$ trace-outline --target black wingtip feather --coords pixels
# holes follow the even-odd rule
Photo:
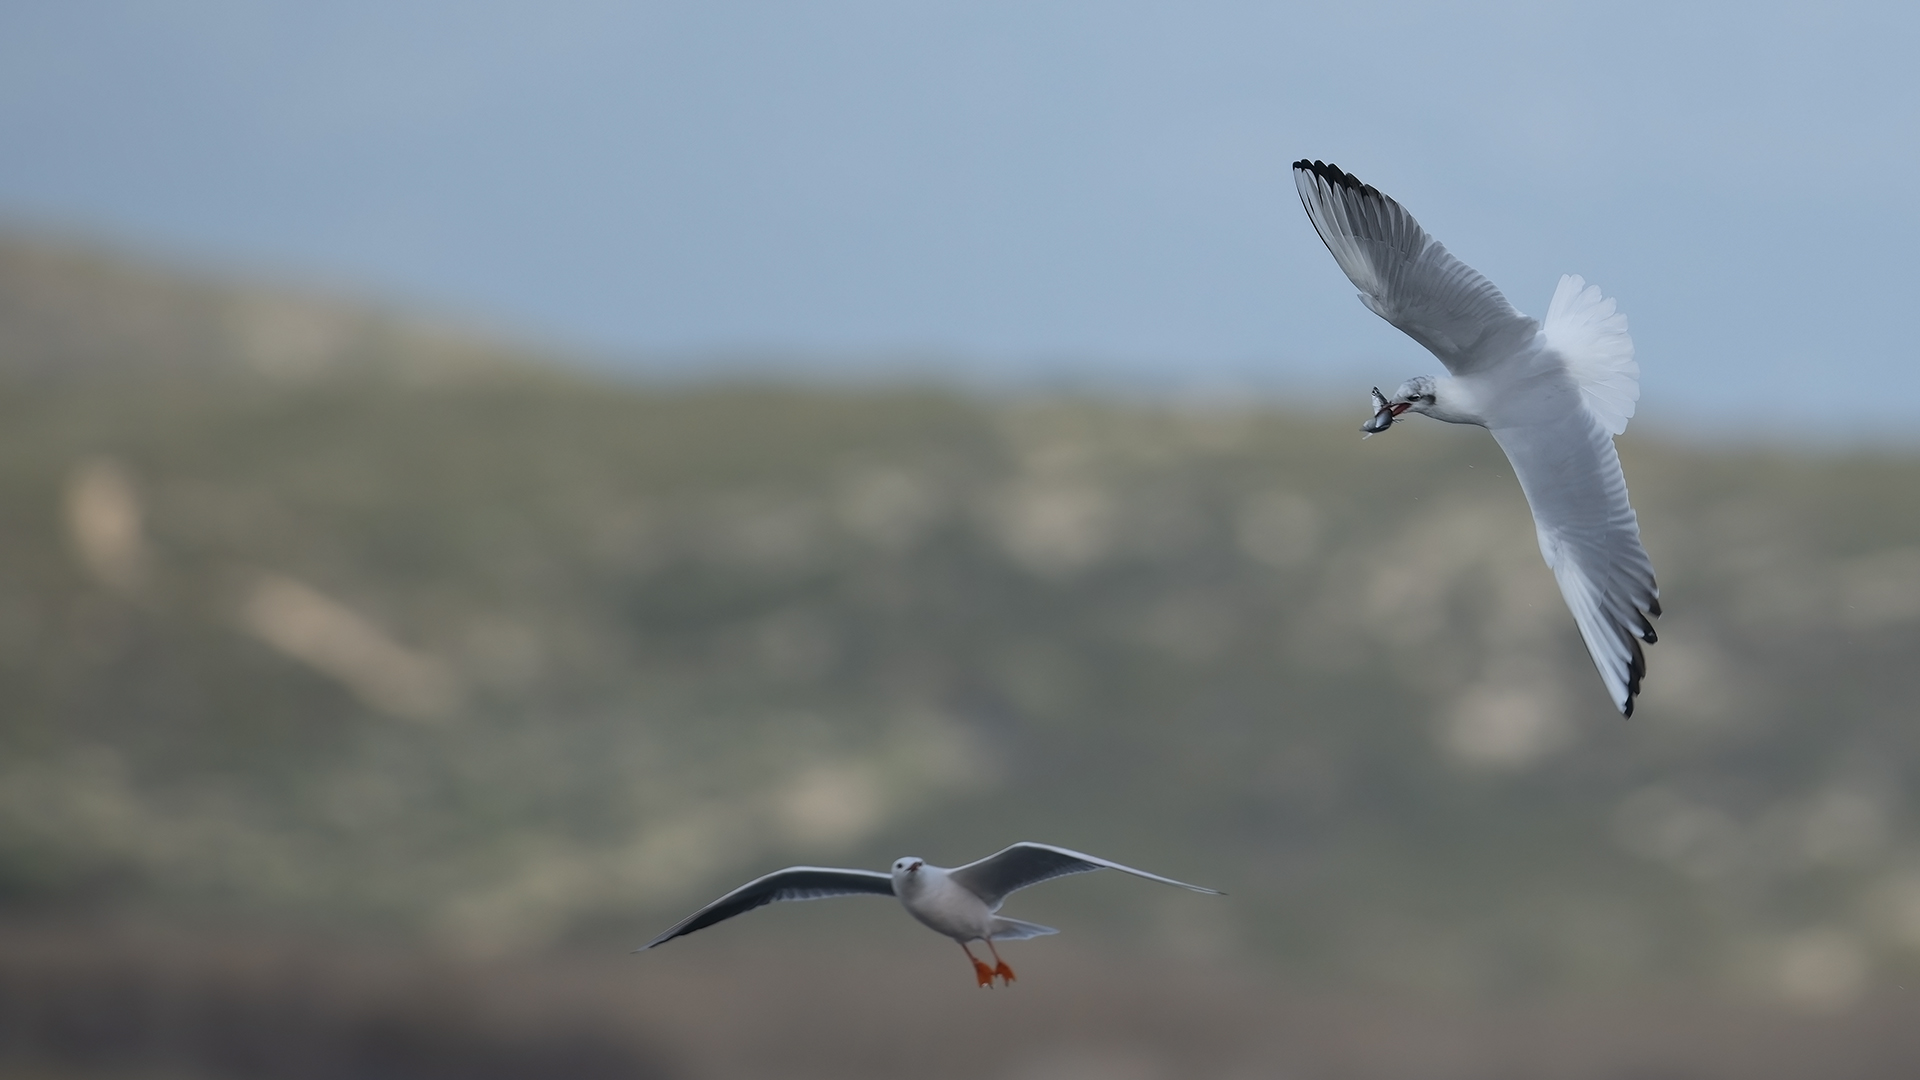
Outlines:
[[[1645,655],[1640,643],[1629,635],[1625,639],[1631,648],[1632,658],[1628,668],[1628,677],[1626,701],[1621,707],[1623,718],[1631,718],[1646,670]]]
[[[1622,709],[1623,717],[1629,718],[1633,715],[1636,696],[1640,692],[1641,682],[1646,672],[1644,652],[1639,641],[1630,641],[1633,654],[1633,660],[1629,670],[1630,677],[1627,699]],[[1642,629],[1641,639],[1648,644],[1658,643],[1658,636],[1646,617],[1641,617],[1639,621]],[[1649,600],[1646,614],[1656,618],[1663,614],[1657,594]]]
[[[1329,183],[1355,191],[1367,196],[1380,197],[1380,193],[1370,185],[1365,184],[1353,175],[1342,170],[1336,165],[1315,160],[1303,159],[1293,164],[1293,169],[1310,172],[1319,178]]]

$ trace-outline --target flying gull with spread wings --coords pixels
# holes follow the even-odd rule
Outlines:
[[[809,900],[859,894],[896,896],[909,914],[928,927],[957,941],[971,961],[979,987],[991,987],[996,975],[1009,985],[1016,976],[996,951],[995,940],[1015,940],[1057,933],[1055,929],[998,915],[999,908],[1010,893],[1057,877],[1109,869],[1215,896],[1220,893],[1063,848],[1024,841],[975,862],[951,869],[932,866],[916,856],[896,860],[890,872],[798,866],[776,871],[729,892],[657,936],[638,952],[774,902]],[[996,964],[990,968],[967,947],[970,941],[984,941]]]
[[[1552,570],[1607,690],[1622,715],[1631,716],[1646,668],[1642,644],[1657,641],[1650,619],[1662,613],[1652,566],[1643,546],[1612,437],[1624,432],[1639,397],[1639,371],[1626,321],[1613,300],[1575,274],[1562,276],[1542,321],[1520,314],[1488,279],[1452,255],[1391,198],[1331,164],[1304,159],[1293,165],[1297,188],[1311,223],[1368,308],[1433,353],[1451,374],[1410,378],[1390,396],[1373,391],[1374,416],[1362,427],[1369,435],[1388,429],[1405,411],[1487,428],[1506,454],[1532,510],[1542,556]]]

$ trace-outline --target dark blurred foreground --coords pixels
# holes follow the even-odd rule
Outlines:
[[[586,1008],[583,995],[549,995],[509,975],[459,968],[393,950],[221,937],[135,936],[102,928],[14,929],[0,943],[0,1068],[7,1076],[190,1076],[301,1080],[360,1077],[369,1080],[491,1080],[562,1076],[590,1080],[673,1076],[652,1044],[627,1032],[605,1009]]]
[[[1661,996],[1449,1004],[1391,995],[1305,993],[1230,965],[1130,964],[1072,949],[1028,959],[1014,988],[977,991],[961,963],[932,941],[914,964],[875,951],[719,950],[702,955],[571,955],[467,965],[364,945],[17,926],[0,938],[0,1076],[268,1080],[510,1080],[548,1076],[598,1080],[902,1077],[1033,1080],[1220,1078],[1492,1080],[1904,1080],[1920,1073],[1920,1031],[1910,999],[1894,995],[1830,1016]]]
[[[208,284],[55,248],[0,245],[0,1065],[38,1077],[1452,1077],[1697,1078],[1920,1076],[1909,986],[1920,986],[1920,726],[1912,723],[1910,664],[1920,652],[1920,462],[1899,457],[1683,447],[1631,432],[1621,448],[1668,609],[1633,722],[1613,715],[1537,549],[1522,497],[1484,434],[1411,423],[1362,444],[1357,422],[1252,403],[1151,407],[1068,399],[987,402],[936,391],[635,387],[349,306]],[[1009,949],[1019,985],[977,992],[957,951],[877,900],[777,906],[635,958],[625,951],[732,884],[789,863],[879,866],[907,853],[952,866],[1022,838],[1060,843],[1230,892],[1208,898],[1101,874],[1020,893],[1007,912],[1067,931]]]

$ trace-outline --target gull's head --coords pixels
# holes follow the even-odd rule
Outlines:
[[[892,874],[896,879],[915,876],[922,870],[925,864],[921,858],[909,856],[896,860],[892,867]]]
[[[1390,403],[1400,411],[1411,411],[1425,414],[1435,403],[1438,390],[1438,382],[1433,376],[1418,376],[1404,382],[1395,392]]]

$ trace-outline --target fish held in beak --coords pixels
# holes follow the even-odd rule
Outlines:
[[[1361,429],[1365,434],[1363,438],[1383,431],[1392,425],[1399,416],[1409,408],[1410,403],[1398,403],[1390,402],[1377,387],[1371,390],[1371,401],[1375,410],[1373,416],[1363,424]]]

